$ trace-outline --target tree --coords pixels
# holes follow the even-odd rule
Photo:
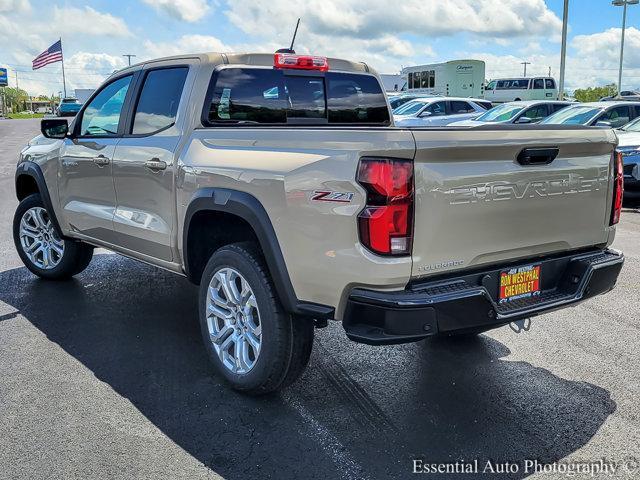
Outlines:
[[[598,87],[591,87],[584,89],[579,89],[575,90],[574,95],[577,101],[582,102],[588,102],[599,101],[602,97],[613,96],[617,95],[617,86],[614,84],[609,84],[604,86]]]
[[[15,112],[24,109],[24,105],[25,105],[29,98],[27,92],[21,89],[17,89],[12,87],[5,87],[4,91],[6,106]]]

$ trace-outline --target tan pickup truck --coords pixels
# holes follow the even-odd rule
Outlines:
[[[607,248],[613,240],[622,200],[621,158],[614,154],[617,139],[612,130],[578,127],[536,126],[412,129],[395,128],[378,75],[364,63],[292,54],[213,54],[157,59],[116,72],[93,95],[69,125],[65,119],[44,119],[41,130],[49,142],[36,142],[22,151],[15,178],[19,203],[13,227],[16,247],[27,268],[48,280],[66,278],[85,270],[97,245],[185,276],[200,286],[200,321],[205,345],[215,369],[238,390],[262,394],[290,384],[302,373],[310,357],[315,328],[340,319],[349,339],[374,345],[417,341],[433,335],[473,334],[511,323],[520,327],[524,319],[607,292],[613,287],[623,263],[623,255]]]

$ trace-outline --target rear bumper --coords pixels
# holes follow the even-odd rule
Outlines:
[[[481,328],[489,329],[568,306],[609,291],[614,287],[624,261],[622,253],[612,250],[597,250],[584,253],[528,260],[454,277],[411,283],[405,290],[398,292],[383,292],[354,288],[348,300],[343,322],[347,336],[353,341],[375,345],[393,344],[417,341],[439,333],[461,333]],[[539,296],[521,299],[501,304],[497,302],[500,273],[506,269],[531,264],[541,265],[541,292]]]

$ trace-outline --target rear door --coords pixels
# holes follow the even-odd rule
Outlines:
[[[607,243],[609,231],[608,216],[611,207],[610,164],[616,139],[612,131],[603,129],[550,130],[528,127],[524,129],[496,129],[456,131],[412,130],[417,143],[415,163],[415,219],[412,276],[420,276],[508,261]],[[517,160],[523,149],[539,149],[541,164],[523,165]],[[543,152],[558,148],[558,156],[547,164]]]
[[[121,247],[151,257],[166,261],[173,261],[175,210],[174,178],[175,174],[175,152],[182,136],[188,90],[185,86],[193,80],[194,72],[189,78],[191,60],[179,65],[172,64],[166,65],[155,63],[141,71],[138,91],[132,105],[126,132],[115,151],[113,159],[113,179],[117,199],[114,217],[115,243]]]

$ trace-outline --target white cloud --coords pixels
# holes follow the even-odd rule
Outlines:
[[[573,38],[570,45],[576,50],[578,56],[584,58],[590,58],[596,60],[599,65],[603,67],[617,67],[619,63],[621,32],[621,28],[611,28],[601,32],[588,35],[578,35]],[[625,66],[640,68],[640,31],[635,27],[628,27],[625,32],[625,41],[624,58]]]
[[[29,0],[0,0],[0,12],[26,12],[31,10],[31,6]]]
[[[123,19],[107,13],[100,12],[88,6],[83,8],[67,7],[61,8],[54,6],[52,23],[56,32],[69,32],[76,34],[117,37],[126,37],[132,35]]]
[[[532,37],[540,35],[557,37],[561,28],[561,21],[546,5],[544,0],[448,0],[444,1],[404,0],[391,6],[387,0],[370,0],[366,2],[359,0],[256,0],[249,2],[232,2],[227,13],[230,20],[240,29],[250,34],[278,35],[286,37],[290,34],[286,26],[293,28],[296,18],[301,17],[301,35],[310,32],[320,35],[375,39],[381,32],[408,33],[432,37],[467,32],[494,37]]]
[[[196,22],[202,19],[210,11],[210,6],[206,0],[142,0],[147,4],[152,6],[157,10],[161,10],[172,16],[188,22]]]
[[[220,52],[227,52],[236,50],[215,37],[202,35],[184,35],[175,41],[169,42],[162,42],[156,43],[149,40],[145,41],[143,45],[149,59],[167,56],[191,53]]]

